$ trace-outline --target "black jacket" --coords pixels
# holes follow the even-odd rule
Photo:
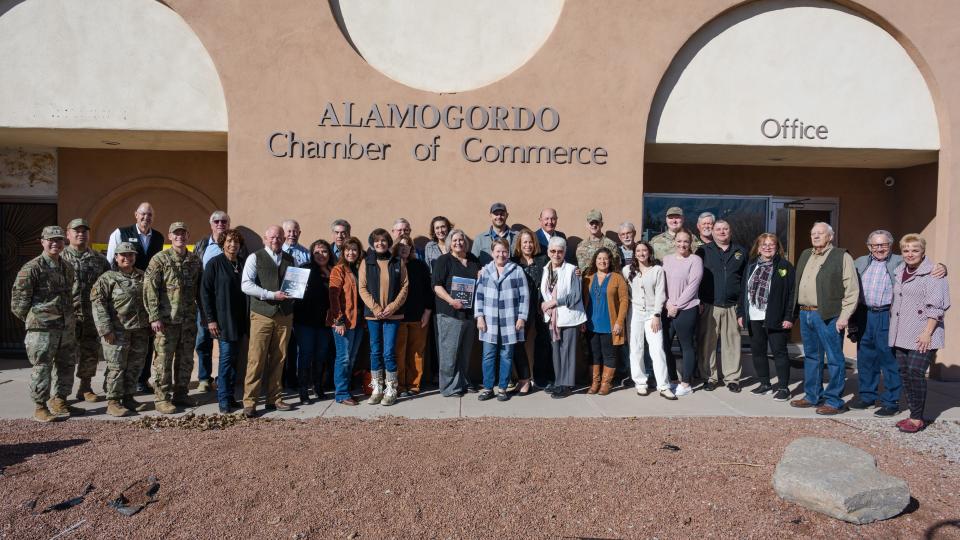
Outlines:
[[[773,266],[769,293],[765,315],[764,325],[770,331],[781,330],[783,321],[794,321],[794,308],[796,301],[796,273],[792,264],[778,255],[773,258]],[[749,278],[757,266],[758,258],[750,259],[750,261],[744,274],[742,291],[738,315],[743,317],[743,326],[749,330],[750,326],[749,312],[748,283]]]
[[[419,322],[425,310],[435,310],[435,294],[432,287],[431,270],[424,261],[411,257],[406,264],[408,287],[407,299],[401,309],[404,315],[403,322]]]
[[[296,301],[294,305],[294,324],[305,325],[316,328],[325,326],[330,303],[329,296],[329,274],[323,276],[320,267],[312,260],[301,267],[310,269],[310,273],[303,298]]]
[[[745,276],[744,271],[747,264],[747,251],[739,245],[730,245],[726,251],[720,249],[714,242],[701,246],[695,253],[703,259],[703,275],[699,288],[699,298],[702,303],[709,304],[720,307],[738,306],[738,316],[743,316],[739,309],[741,292]]]
[[[205,323],[214,321],[218,323],[222,339],[229,341],[238,340],[249,333],[249,304],[248,297],[241,289],[241,277],[244,261],[238,257],[238,272],[223,253],[210,260],[202,276],[200,296],[204,314],[206,318]]]

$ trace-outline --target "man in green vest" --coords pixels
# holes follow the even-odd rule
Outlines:
[[[263,386],[266,396],[266,410],[290,411],[294,408],[282,400],[282,388],[281,381],[287,348],[291,334],[293,314],[293,299],[280,290],[287,268],[296,267],[293,257],[282,250],[284,235],[282,228],[273,224],[263,235],[264,247],[250,255],[245,261],[240,287],[250,298],[250,334],[247,369],[244,384],[243,413],[247,418],[256,417],[255,405]]]
[[[816,414],[833,415],[843,412],[848,409],[842,397],[845,384],[845,360],[842,349],[842,337],[850,318],[855,312],[859,297],[859,285],[853,259],[846,251],[832,246],[834,234],[832,227],[828,223],[816,222],[811,230],[811,247],[800,255],[797,266],[797,301],[804,352],[804,397],[790,402],[793,407],[803,408],[816,407]],[[830,379],[824,389],[822,380],[823,370],[821,359],[825,352]]]

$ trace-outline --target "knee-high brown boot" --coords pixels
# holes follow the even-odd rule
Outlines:
[[[601,370],[602,366],[599,364],[593,364],[591,367],[591,387],[587,390],[587,394],[595,394],[599,391],[601,384]]]
[[[602,374],[602,378],[598,394],[601,395],[605,395],[609,394],[612,388],[612,385],[616,370],[615,368],[607,367],[603,367]]]

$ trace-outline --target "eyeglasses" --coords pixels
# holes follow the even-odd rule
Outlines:
[[[563,254],[564,252],[564,250],[551,249],[547,251],[549,252],[547,253],[554,254]]]
[[[868,248],[871,249],[882,249],[890,246],[890,243],[881,243],[879,244],[867,244]]]
[[[229,224],[229,220],[223,219],[217,219],[212,221],[215,224]]]

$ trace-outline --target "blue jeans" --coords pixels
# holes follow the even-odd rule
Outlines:
[[[306,392],[312,385],[319,397],[322,392],[323,374],[327,373],[327,380],[332,382],[333,372],[333,330],[329,327],[317,327],[299,324],[294,324],[294,335],[297,341],[297,352],[296,362],[297,376],[300,392]]]
[[[499,383],[496,385],[505,391],[510,381],[514,348],[514,344],[501,344],[502,338],[498,336],[498,342],[494,343],[482,342],[482,361],[483,385],[485,389],[492,389],[499,374]],[[499,372],[498,371],[498,354],[499,356]]]
[[[218,339],[219,349],[219,359],[217,383],[217,397],[218,401],[221,406],[226,406],[235,399],[234,391],[236,380],[236,361],[238,352],[239,340],[230,341]]]
[[[859,384],[859,393],[861,401],[868,403],[878,400],[878,389],[881,372],[883,376],[885,391],[879,396],[882,406],[890,408],[898,408],[902,384],[898,363],[888,343],[890,316],[889,310],[880,312],[868,311],[866,326],[858,344],[857,364]]]
[[[842,350],[841,335],[836,329],[837,317],[824,321],[817,311],[802,311],[800,313],[801,334],[804,347],[804,381],[803,386],[806,400],[817,405],[822,399],[825,404],[837,408],[843,407],[842,393],[845,385],[845,362]],[[823,388],[822,373],[822,353],[826,354],[829,378],[826,388]]]
[[[197,336],[195,342],[195,348],[198,359],[198,380],[203,381],[212,379],[212,351],[214,339],[198,313],[197,318]],[[221,357],[220,362],[222,363],[223,352],[220,352]]]
[[[395,350],[396,338],[400,322],[399,320],[389,320],[371,321],[367,320],[367,324],[369,332],[370,354],[370,368],[372,373],[384,369],[388,372],[396,373],[397,367],[395,356]]]
[[[353,371],[353,367],[363,334],[363,327],[348,328],[342,337],[333,330],[333,340],[336,350],[336,358],[334,369],[335,401],[341,402],[351,397],[349,389]]]

